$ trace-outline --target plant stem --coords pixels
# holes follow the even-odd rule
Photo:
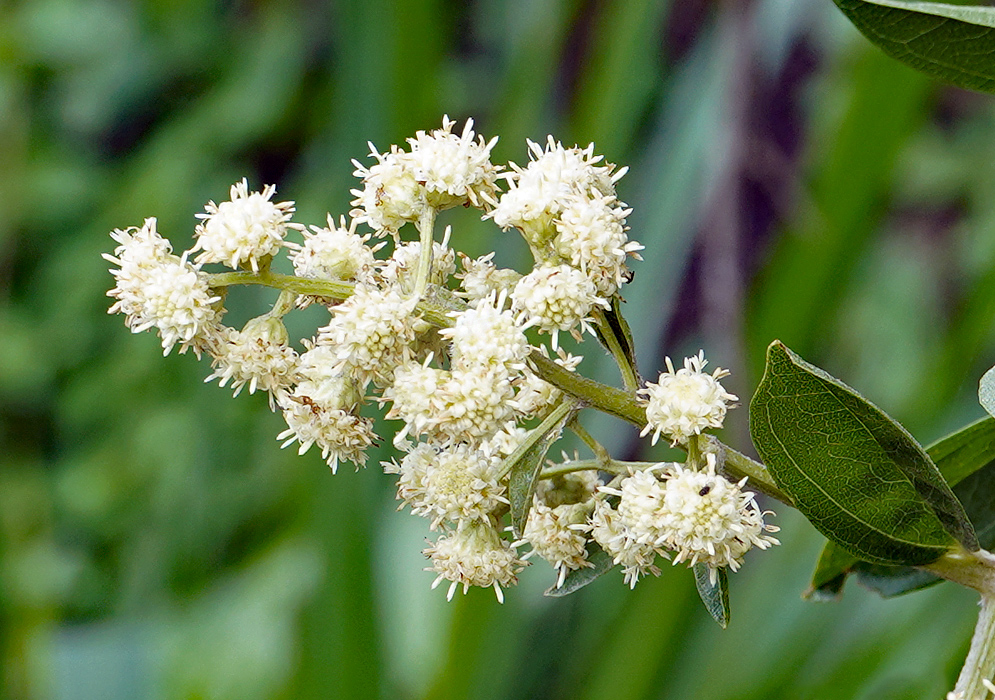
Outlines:
[[[575,415],[568,425],[568,426],[593,452],[598,463],[605,464],[611,462],[611,458],[607,450],[584,429],[580,424]]]
[[[424,295],[431,274],[434,249],[434,226],[437,213],[435,207],[426,207],[416,224],[416,228],[419,232],[421,247],[413,294],[414,298],[420,299]]]
[[[640,471],[656,466],[659,462],[634,462],[615,460],[608,460],[607,464],[595,459],[587,460],[573,460],[545,467],[540,474],[540,479],[546,479],[561,475],[582,471],[595,470],[609,472],[613,474],[627,474],[631,471]]]
[[[716,461],[719,471],[735,480],[748,476],[748,486],[785,504],[794,507],[793,499],[777,487],[766,467],[761,463],[754,460],[723,443],[713,436],[709,435],[702,435],[706,440],[706,450],[715,452],[717,457]]]
[[[985,687],[984,681],[990,681],[995,675],[995,596],[981,595],[979,615],[969,652],[954,689],[954,693],[966,700],[982,700],[988,697],[990,689]]]

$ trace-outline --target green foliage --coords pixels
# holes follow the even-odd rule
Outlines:
[[[956,539],[970,549],[977,549],[976,536],[960,505],[925,452],[901,426],[841,382],[804,361],[776,340],[769,348],[766,371],[750,405],[751,433],[755,446],[780,487],[792,497],[797,508],[831,540],[861,558],[880,563],[915,565],[931,562],[948,550]]]
[[[908,0],[834,0],[836,4],[865,36],[891,56],[918,70],[957,86],[991,93],[995,91],[995,61],[991,50],[995,37],[995,9],[982,6],[968,6]]]
[[[730,618],[729,593],[728,575],[725,568],[718,569],[714,583],[711,581],[709,567],[697,563],[693,568],[696,588],[701,599],[712,618],[724,629],[728,626]]]
[[[925,448],[927,453],[962,505],[975,530],[980,547],[989,549],[995,546],[995,509],[990,495],[995,471],[995,419],[987,417],[974,422]],[[830,541],[824,547],[812,579],[809,594],[819,600],[839,597],[848,574],[855,573],[861,583],[887,597],[914,591],[942,580],[928,573],[904,567],[886,567],[862,561],[846,552]]]

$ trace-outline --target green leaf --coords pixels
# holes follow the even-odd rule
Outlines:
[[[986,372],[982,377],[979,384],[979,401],[982,406],[991,416],[995,416],[995,366]]]
[[[724,629],[728,626],[730,614],[727,572],[725,568],[718,568],[716,574],[716,580],[714,584],[710,581],[710,568],[703,564],[695,564],[693,568],[697,590],[701,599],[712,618]]]
[[[904,428],[843,383],[801,359],[777,340],[769,345],[764,376],[751,402],[750,417],[752,441],[780,488],[792,496],[798,509],[826,536],[859,558],[879,563],[911,565],[933,562],[954,544],[954,537],[971,550],[978,549],[974,532],[962,508],[927,455]]]
[[[508,493],[513,531],[517,539],[521,538],[531,508],[536,486],[543,462],[550,447],[559,437],[563,427],[577,410],[577,404],[572,401],[563,401],[527,437],[523,442],[505,461],[505,468],[509,470],[509,480]]]
[[[550,597],[563,597],[579,590],[612,569],[614,565],[613,558],[608,554],[594,541],[589,541],[587,547],[587,561],[594,566],[572,570],[567,574],[561,587],[553,586],[546,590],[544,595]]]
[[[611,308],[603,312],[604,318],[611,332],[621,349],[627,363],[634,373],[638,374],[636,360],[635,347],[630,327],[621,312],[622,298],[616,294],[611,298]],[[604,331],[599,324],[595,324],[594,329],[600,343],[611,353],[611,346],[608,339],[604,337]]]
[[[836,4],[861,32],[890,56],[926,74],[961,87],[986,92],[995,92],[995,8],[978,6],[962,6],[940,3],[903,0],[834,0]]]
[[[838,546],[830,540],[825,543],[811,581],[810,588],[802,595],[806,598],[821,602],[838,599],[841,595],[846,579],[852,568],[860,560]]]
[[[930,445],[926,451],[950,486],[954,487],[971,474],[983,468],[995,458],[995,418],[987,417],[976,421]]]
[[[975,528],[980,546],[988,549],[995,545],[995,501],[992,497],[995,487],[995,418],[987,417],[976,421],[928,446],[926,451],[954,492]],[[817,600],[838,598],[848,574],[855,573],[862,584],[886,597],[890,597],[917,590],[941,580],[933,575],[906,567],[887,567],[864,562],[846,553],[829,541],[825,546],[813,576],[810,590],[805,594]]]

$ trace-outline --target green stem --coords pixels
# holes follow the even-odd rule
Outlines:
[[[575,416],[568,424],[568,428],[573,432],[591,449],[595,456],[596,461],[601,464],[607,464],[612,461],[608,451],[584,429]]]
[[[587,378],[564,368],[543,355],[536,349],[529,354],[529,360],[538,376],[565,392],[582,401],[587,405],[620,418],[641,428],[646,425],[645,409],[637,403],[634,394]]]
[[[748,486],[789,506],[794,506],[793,498],[779,489],[765,466],[749,457],[726,445],[713,436],[709,435],[703,435],[706,441],[705,449],[716,453],[716,462],[719,471],[733,480],[738,480],[748,476]]]
[[[434,249],[434,226],[437,213],[435,207],[427,207],[416,223],[416,227],[419,232],[421,247],[413,294],[414,298],[420,299],[425,293],[431,275]]]
[[[551,431],[562,425],[565,418],[573,411],[578,410],[578,402],[564,397],[546,416],[541,423],[528,434],[521,444],[519,444],[512,454],[505,458],[497,476],[499,480],[505,477],[511,470],[523,457],[530,450]]]
[[[543,469],[540,474],[540,479],[552,478],[561,475],[582,471],[594,470],[603,471],[615,474],[627,474],[631,471],[638,471],[647,469],[660,464],[656,462],[632,462],[609,459],[606,463],[595,459],[588,460],[574,460],[548,466]]]
[[[284,289],[281,292],[277,300],[268,315],[275,318],[281,318],[293,310],[298,294],[292,291]]]
[[[594,312],[594,318],[601,332],[600,334],[607,348],[613,357],[620,371],[625,389],[634,394],[639,388],[639,379],[635,369],[631,364],[612,326],[608,321],[602,308],[597,308]]]

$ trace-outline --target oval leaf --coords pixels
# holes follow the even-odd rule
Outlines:
[[[976,421],[928,446],[926,451],[962,505],[968,517],[974,526],[979,544],[988,550],[995,546],[995,500],[991,496],[995,489],[995,418],[987,417]],[[922,589],[927,585],[941,581],[937,576],[905,567],[888,567],[864,562],[844,552],[828,540],[813,575],[810,591],[805,594],[817,600],[838,598],[848,573],[856,573],[860,583],[886,597],[890,597]]]
[[[961,87],[990,93],[995,91],[995,8],[902,0],[834,0],[836,4],[865,36],[892,57],[926,74]]]
[[[710,579],[710,568],[703,564],[695,564],[693,568],[697,590],[699,595],[707,610],[714,620],[724,629],[728,626],[730,613],[727,572],[725,568],[719,568],[716,572],[716,579],[714,585]]]
[[[933,562],[954,544],[952,533],[970,549],[978,549],[974,533],[960,505],[924,451],[902,427],[847,386],[797,356],[777,340],[768,347],[766,371],[750,405],[751,434],[756,448],[778,485],[793,498],[797,507],[823,534],[859,558],[878,563],[915,565]]]
[[[559,437],[563,427],[576,412],[578,406],[572,401],[565,401],[560,404],[537,426],[505,461],[505,466],[509,474],[508,494],[513,531],[516,538],[521,538],[531,508],[536,486],[543,462],[550,447]]]

